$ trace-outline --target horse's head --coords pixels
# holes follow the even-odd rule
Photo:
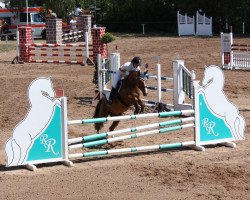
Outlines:
[[[144,96],[147,96],[147,89],[145,81],[143,77],[143,75],[142,77],[140,71],[131,71],[128,77],[128,79],[132,84],[137,86],[140,89]]]

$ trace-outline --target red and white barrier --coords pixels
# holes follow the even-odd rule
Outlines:
[[[245,68],[250,68],[250,44],[234,44],[233,41],[233,36],[232,32],[230,33],[221,33],[221,49],[222,67],[224,68],[231,69],[236,68],[234,69]]]
[[[90,58],[93,58],[93,53],[90,56],[90,52],[93,52],[93,46],[88,44],[88,33],[85,33],[85,41],[87,41],[83,44],[38,44],[40,43],[27,44],[29,53],[28,55],[29,57],[29,62],[34,63],[61,63],[80,64],[87,64],[87,60]],[[46,53],[41,52],[46,50]],[[76,52],[82,52],[77,54]],[[64,58],[67,57],[67,59]]]

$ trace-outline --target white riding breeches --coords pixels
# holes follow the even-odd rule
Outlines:
[[[115,89],[119,89],[117,87],[118,81],[120,81],[122,77],[125,77],[126,75],[126,73],[124,73],[119,70],[117,70],[114,76],[113,83],[112,82],[112,87],[117,88]]]

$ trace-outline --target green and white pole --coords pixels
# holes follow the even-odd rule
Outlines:
[[[121,116],[113,117],[101,118],[97,118],[78,120],[74,120],[68,121],[68,125],[79,124],[84,124],[97,123],[101,123],[111,121],[115,121],[132,120],[146,118],[155,117],[164,118],[162,117],[178,116],[183,115],[194,114],[194,110],[192,108],[191,110],[187,110],[175,111],[168,112],[152,113],[145,114],[131,115]]]
[[[186,118],[182,118],[174,120],[167,121],[163,122],[150,124],[136,127],[132,127],[130,128],[113,131],[96,134],[93,134],[86,136],[76,138],[68,139],[69,144],[77,143],[82,142],[87,142],[95,140],[103,139],[108,137],[109,136],[121,135],[121,134],[130,132],[134,132],[146,129],[168,126],[168,125],[181,124],[187,122],[194,121],[195,118],[193,117],[188,117]]]
[[[187,124],[178,126],[168,127],[166,128],[153,130],[139,133],[135,134],[121,136],[119,137],[111,138],[100,140],[79,144],[69,146],[69,150],[73,149],[82,148],[94,147],[95,146],[102,145],[119,141],[127,140],[128,139],[132,139],[144,136],[151,135],[166,133],[174,131],[183,129],[188,128],[194,127],[194,123],[190,124]]]
[[[81,153],[71,154],[69,154],[69,159],[75,158],[86,157],[105,156],[103,155],[114,154],[132,152],[147,151],[168,149],[186,147],[190,147],[195,146],[195,142],[193,141],[189,141],[187,142],[182,142],[176,143],[164,144],[148,146],[135,147],[129,148],[125,148],[109,150],[98,151]]]

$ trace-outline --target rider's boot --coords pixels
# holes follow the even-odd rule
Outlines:
[[[111,105],[112,104],[113,98],[116,93],[116,88],[112,87],[109,97],[108,103]]]

